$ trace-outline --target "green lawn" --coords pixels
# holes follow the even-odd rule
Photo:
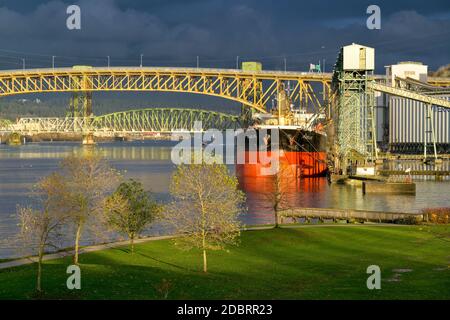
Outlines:
[[[45,262],[43,284],[46,291],[45,298],[120,299],[157,299],[162,297],[156,289],[164,278],[173,284],[168,299],[417,299],[450,299],[450,226],[435,227],[413,226],[388,227],[366,226],[358,227],[335,226],[329,227],[291,228],[243,232],[241,245],[222,252],[210,252],[209,257],[209,274],[201,273],[202,261],[199,251],[181,251],[169,240],[155,241],[137,245],[135,255],[128,254],[128,248],[118,248],[81,255],[82,289],[74,293],[66,289],[66,266],[72,263],[69,258]],[[0,299],[23,299],[33,297],[35,264],[0,271]],[[368,290],[366,286],[366,267],[373,264],[380,265],[382,273],[382,290]],[[398,276],[393,269],[413,269]]]

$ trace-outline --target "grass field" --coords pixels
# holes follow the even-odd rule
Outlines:
[[[131,255],[126,247],[89,253],[81,255],[82,290],[69,291],[66,287],[66,268],[72,261],[68,258],[49,261],[44,264],[43,286],[46,291],[44,298],[61,299],[156,299],[163,297],[159,289],[163,280],[171,284],[168,299],[450,299],[450,227],[405,226],[389,227],[364,226],[360,227],[334,226],[327,227],[288,228],[243,232],[240,247],[229,247],[229,251],[213,252],[209,253],[209,274],[200,273],[202,263],[200,251],[182,251],[175,247],[170,239],[137,244],[135,255]],[[35,281],[35,264],[0,271],[0,299],[26,299],[32,297]],[[381,266],[381,290],[368,290],[366,286],[366,268],[373,264]]]

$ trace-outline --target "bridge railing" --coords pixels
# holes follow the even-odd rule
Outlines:
[[[31,73],[35,74],[40,73],[48,74],[55,73],[91,73],[108,71],[127,72],[146,72],[150,71],[171,72],[185,72],[198,73],[217,74],[221,73],[234,74],[242,74],[273,75],[277,75],[281,76],[285,75],[294,76],[303,76],[307,75],[316,78],[331,78],[332,73],[323,73],[300,71],[263,70],[259,71],[251,71],[239,69],[217,68],[205,68],[183,67],[154,67],[150,66],[146,67],[138,67],[119,66],[115,67],[95,67],[83,69],[63,68],[45,68],[23,69],[0,70],[0,76],[12,74],[24,74]]]

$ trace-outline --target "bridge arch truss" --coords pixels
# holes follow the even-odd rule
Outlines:
[[[217,112],[205,110],[180,108],[146,108],[148,109],[131,110],[103,115],[94,117],[79,117],[75,118],[71,117],[61,118],[22,118],[15,124],[9,126],[9,130],[18,132],[31,134],[42,133],[84,133],[88,132],[109,134],[124,133],[126,134],[150,132],[159,132],[166,133],[176,131],[181,131],[192,132],[199,129],[194,127],[195,122],[201,121],[201,130],[216,129],[222,131],[228,129],[236,129],[241,126],[240,117],[233,115]]]
[[[252,72],[230,69],[184,68],[142,68],[124,67],[96,68],[86,67],[82,68],[39,69],[4,71],[0,72],[0,97],[18,94],[53,92],[84,92],[107,91],[154,91],[192,93],[220,97],[235,101],[263,113],[267,112],[268,108],[282,90],[287,90],[292,104],[307,106],[317,113],[321,107],[320,99],[327,100],[331,93],[330,86],[330,74],[325,74],[298,72],[264,71]],[[322,86],[319,90],[314,90],[313,84]],[[321,94],[317,93],[321,89]]]

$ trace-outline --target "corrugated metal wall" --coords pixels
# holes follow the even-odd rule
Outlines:
[[[376,92],[375,98],[376,106],[376,118],[377,128],[376,126],[377,142],[379,147],[388,142],[388,137],[389,131],[388,133],[389,123],[389,111],[388,106],[389,102],[387,96],[384,94]]]
[[[404,144],[417,143],[423,143],[425,132],[431,130],[430,124],[426,117],[426,105],[423,103],[407,99],[396,97],[390,97],[389,108],[389,143],[392,144],[406,143]],[[434,106],[433,107],[433,116],[434,128],[436,135],[436,141],[440,144],[450,144],[450,111]],[[432,143],[431,134],[427,134],[427,142]],[[440,96],[444,99],[450,100],[450,96]]]

